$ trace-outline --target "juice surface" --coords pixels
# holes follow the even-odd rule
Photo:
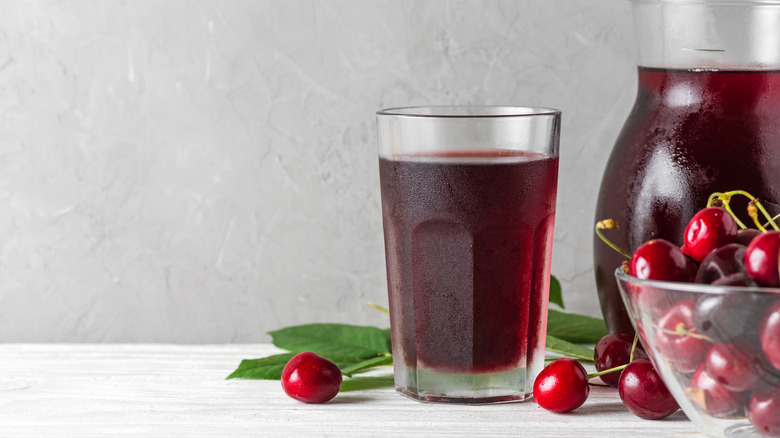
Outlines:
[[[617,220],[620,228],[604,233],[617,244],[631,253],[646,240],[663,238],[682,245],[682,236],[688,220],[705,205],[709,195],[716,191],[745,190],[762,199],[776,213],[780,195],[780,71],[671,70],[640,67],[638,73],[639,84],[636,102],[619,136],[605,171],[596,211],[596,220],[611,218]],[[611,331],[633,333],[615,282],[614,271],[625,259],[595,237],[594,256],[596,280],[603,313]],[[748,220],[744,210],[746,203],[740,199],[733,206],[743,219]]]
[[[394,354],[412,368],[418,366],[445,372],[462,373],[500,371],[523,365],[544,343],[549,266],[555,208],[558,158],[545,155],[514,152],[460,152],[443,154],[413,155],[379,160]]]

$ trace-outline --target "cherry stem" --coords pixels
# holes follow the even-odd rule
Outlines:
[[[761,232],[767,232],[766,228],[761,224],[758,218],[758,211],[755,204],[752,200],[747,207],[748,215],[753,219],[754,223]]]
[[[724,207],[729,214],[734,218],[738,225],[742,229],[746,229],[747,227],[736,215],[733,211],[730,206],[730,203],[726,202],[724,202]]]
[[[616,251],[631,260],[631,255],[626,251],[619,247],[604,236],[601,230],[608,229],[613,229],[618,228],[618,222],[612,219],[603,219],[605,220],[598,221],[595,226],[595,231],[598,236],[603,242]]]
[[[751,206],[757,208],[768,221],[768,223],[775,231],[780,231],[780,229],[772,216],[767,211],[759,200],[751,194],[742,190],[735,190],[733,191],[723,193],[719,192],[715,192],[711,194],[708,200],[707,207],[711,206],[715,198],[720,199],[723,203],[723,207],[730,213],[741,228],[748,228],[734,215],[729,206],[730,198],[736,195],[741,195],[747,197],[750,201],[748,208],[748,213],[761,231],[766,231],[765,227],[760,225],[757,218],[757,212],[755,212],[755,218],[751,213]]]
[[[719,192],[713,192],[708,199],[707,206],[708,208],[712,206],[717,202],[719,205],[718,206],[724,208],[732,217],[741,229],[746,229],[747,227],[737,216],[733,211],[730,206],[730,200],[734,192],[723,193]]]
[[[758,199],[755,199],[755,204],[762,213],[768,220],[768,222],[772,227],[775,231],[780,231],[780,229],[774,219],[767,211],[763,206]]]
[[[771,218],[776,221],[779,219],[780,219],[780,214],[776,215]],[[769,222],[767,222],[763,225],[764,227],[769,226]]]
[[[375,309],[380,311],[381,312],[389,315],[389,310],[372,302],[366,302],[364,304]]]
[[[608,369],[589,374],[586,375],[586,380],[589,380],[593,378],[613,372],[618,371],[620,371],[626,368],[628,364],[624,364]]]
[[[685,327],[684,323],[680,323],[676,326],[674,330],[668,329],[651,323],[651,326],[655,329],[663,332],[669,334],[679,336],[689,336],[696,339],[700,339],[712,342],[714,341],[706,335],[697,332],[695,328],[690,330]]]
[[[609,369],[600,371],[586,375],[586,380],[589,380],[593,378],[613,372],[622,370],[626,368],[628,364],[624,364]],[[637,345],[638,339],[638,335],[635,333],[630,353],[629,359],[629,363],[633,362],[634,358],[634,353]]]
[[[634,353],[638,342],[638,335],[635,333],[629,358],[629,363],[633,361],[634,357]]]

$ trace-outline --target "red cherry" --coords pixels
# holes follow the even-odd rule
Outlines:
[[[312,352],[303,352],[294,356],[284,367],[281,378],[282,387],[287,395],[297,400],[308,403],[324,403],[335,397],[340,390],[342,379],[342,375],[336,364]]]
[[[761,347],[765,356],[774,368],[780,369],[780,300],[773,303],[768,309],[759,323],[759,334]]]
[[[629,265],[629,274],[640,279],[682,282],[693,282],[695,278],[696,268],[689,258],[675,245],[668,241],[661,239],[654,239],[643,244],[635,251]]]
[[[691,380],[689,388],[686,391],[688,398],[698,405],[709,415],[715,417],[723,417],[740,412],[745,406],[746,399],[744,393],[731,391],[722,385],[706,372],[704,365],[701,365],[695,372]]]
[[[769,386],[756,389],[751,394],[749,403],[748,414],[750,421],[759,433],[766,436],[780,436],[780,387],[774,386]]]
[[[569,412],[581,406],[587,398],[589,393],[589,388],[586,371],[580,363],[573,359],[563,358],[554,361],[544,368],[535,380],[533,389],[534,399],[542,408],[556,412]]]
[[[628,364],[633,343],[633,335],[622,333],[613,333],[602,337],[594,347],[594,360],[597,371],[601,371]],[[621,372],[619,371],[614,371],[600,376],[603,382],[610,386],[617,387]],[[634,353],[634,359],[648,358],[639,342]]]
[[[694,370],[704,358],[709,348],[710,343],[699,335],[694,326],[693,317],[695,298],[686,298],[678,301],[661,315],[658,321],[658,327],[656,331],[657,348],[662,356],[674,364],[680,372],[689,372]]]
[[[621,374],[618,387],[621,399],[631,412],[643,419],[659,419],[667,417],[678,410],[679,406],[658,374],[649,359],[639,359],[628,364]]]
[[[687,226],[684,233],[684,243],[682,248],[682,252],[688,255],[696,261],[700,262],[713,250],[727,244],[735,242],[737,238],[738,226],[735,220],[725,209],[718,207],[710,207],[701,210],[695,214]]]
[[[761,365],[762,361],[760,349],[747,339],[741,339],[729,344],[713,344],[707,353],[704,364],[705,370],[709,376],[730,391],[739,392],[755,388],[762,380],[763,370]]]
[[[778,268],[778,260],[780,253],[780,232],[776,231],[769,231],[753,239],[746,249],[744,262],[746,271],[760,286],[771,287],[775,287],[780,286],[780,272]]]

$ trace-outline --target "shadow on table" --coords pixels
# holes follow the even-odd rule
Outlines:
[[[587,404],[587,403],[574,411],[566,414],[568,415],[587,416],[602,414],[629,413],[624,404],[620,402],[616,402],[614,403],[609,403]],[[652,420],[655,421],[689,421],[687,417],[682,410],[678,410],[678,411],[666,418],[659,420]]]

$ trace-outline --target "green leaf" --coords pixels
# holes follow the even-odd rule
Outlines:
[[[387,347],[388,351],[392,351],[391,329],[389,328],[382,330],[384,335],[385,335]]]
[[[272,337],[273,344],[280,348],[294,352],[313,351],[322,355],[329,353],[361,359],[371,358],[384,353],[390,353],[385,331],[376,327],[320,323],[295,326],[269,332]]]
[[[580,345],[574,344],[548,334],[546,338],[546,350],[554,352],[565,356],[588,361],[593,361],[594,354],[594,350]]]
[[[257,379],[280,380],[283,368],[286,364],[296,353],[284,353],[257,359],[246,359],[242,360],[237,369],[230,374],[226,379],[240,378],[249,379]]]
[[[565,308],[562,295],[562,288],[560,283],[556,277],[551,275],[550,277],[549,298],[549,302],[557,305],[561,307],[561,308]]]
[[[595,318],[589,316],[572,313],[566,313],[558,311],[552,309],[548,309],[548,314],[547,333],[555,337],[572,343],[593,344],[597,342],[608,333],[606,326],[603,319]]]
[[[287,362],[298,353],[294,352],[289,352],[256,359],[246,359],[242,360],[237,369],[225,379],[231,379],[235,378],[252,379],[279,380],[281,377],[282,371]],[[352,357],[329,353],[316,353],[321,356],[335,363],[341,369],[347,369],[365,361]],[[391,362],[393,357],[390,357]]]
[[[298,353],[304,351],[312,351],[332,361],[347,375],[373,367],[392,363],[390,336],[390,329],[340,324],[310,324],[280,329],[269,333],[272,337],[275,346],[291,351],[258,359],[247,359],[242,361],[234,372],[229,375],[227,379],[239,378],[252,379],[280,379],[283,368],[290,359]]]
[[[353,373],[377,366],[387,365],[392,364],[393,360],[392,355],[383,355],[368,359],[367,359],[357,363],[353,364],[341,369],[342,374],[352,377],[351,376]]]

